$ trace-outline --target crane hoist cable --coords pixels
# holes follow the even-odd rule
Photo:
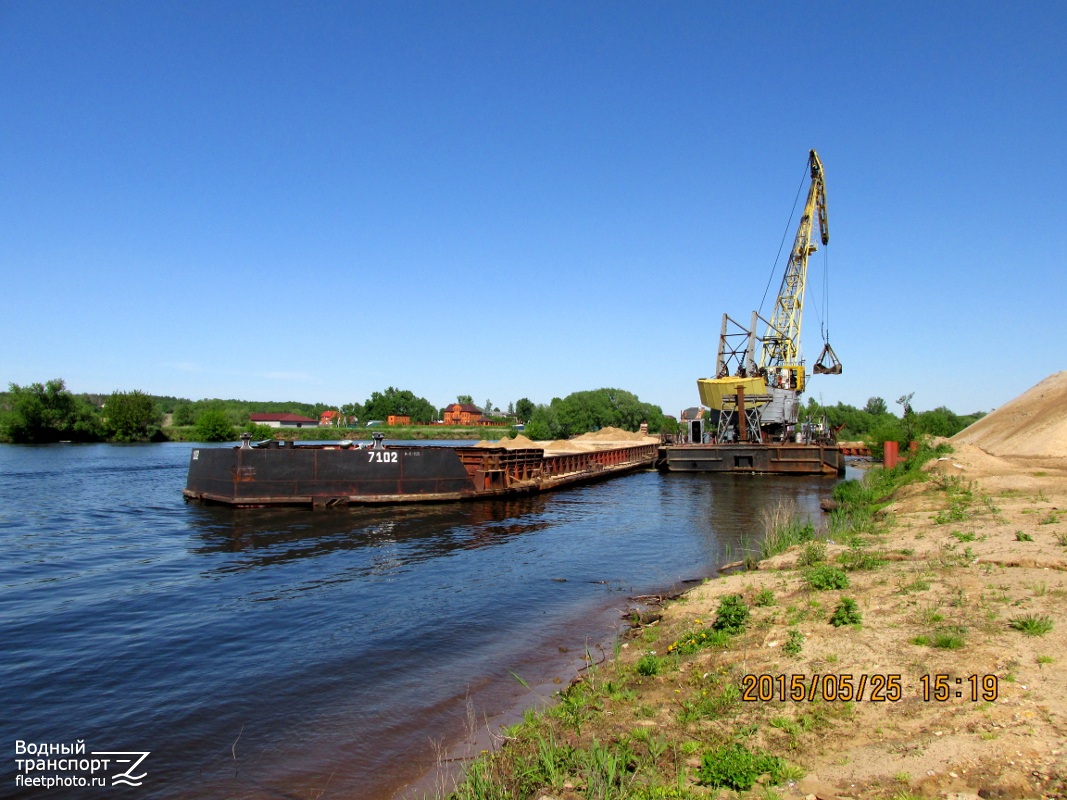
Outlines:
[[[829,283],[828,274],[829,268],[827,251],[824,249],[823,284],[823,306],[824,314],[820,324],[820,329],[824,343],[823,348],[813,366],[813,374],[841,374],[842,366],[829,341]]]
[[[758,313],[762,314],[766,299],[775,277],[778,273],[778,266],[784,246],[793,228],[793,219],[799,204],[799,200],[809,176],[809,166],[806,164],[801,176],[793,206],[781,238],[779,248],[772,266],[761,302],[758,308]]]

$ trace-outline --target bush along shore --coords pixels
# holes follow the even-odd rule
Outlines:
[[[686,800],[690,798],[890,798],[1067,797],[1067,638],[1061,612],[1067,595],[1067,531],[1063,475],[1037,470],[1025,473],[1021,484],[989,479],[994,492],[968,476],[981,469],[944,446],[923,449],[905,464],[835,486],[836,507],[817,529],[783,507],[767,514],[765,536],[732,571],[633,619],[634,627],[607,659],[589,666],[550,706],[528,711],[521,723],[497,735],[502,746],[471,761],[461,782],[443,796],[453,800],[619,798],[625,800]]]

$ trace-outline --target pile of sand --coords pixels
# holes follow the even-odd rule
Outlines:
[[[571,440],[556,440],[544,444],[545,449],[555,452],[578,452],[583,451],[583,447]]]
[[[974,445],[995,456],[1023,456],[1045,458],[1067,458],[1067,371],[1061,371],[1050,376],[1018,397],[1002,406],[952,437],[951,442]]]
[[[589,432],[573,438],[575,441],[584,442],[642,442],[649,438],[649,437],[638,432],[630,432],[617,428],[609,426],[594,432]]]
[[[540,448],[543,446],[535,442],[520,433],[514,438],[505,438],[498,441],[492,441],[482,440],[473,445],[476,447],[484,447],[491,448],[502,447],[508,449]]]
[[[490,448],[501,447],[509,449],[524,448],[539,448],[555,453],[578,452],[587,452],[602,449],[610,445],[625,443],[645,443],[658,440],[656,438],[612,427],[606,427],[595,432],[586,433],[568,440],[557,440],[549,442],[531,440],[521,433],[512,439],[505,438],[499,441],[480,440],[473,446]]]

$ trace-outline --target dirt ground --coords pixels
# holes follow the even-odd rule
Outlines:
[[[714,692],[715,675],[770,676],[741,711],[706,724],[729,732],[752,729],[755,745],[784,756],[804,770],[806,776],[776,790],[786,800],[821,798],[1067,798],[1067,520],[1067,373],[1059,371],[952,438],[953,454],[927,464],[928,480],[902,488],[883,511],[885,524],[867,549],[883,563],[849,573],[851,586],[839,591],[813,591],[797,565],[805,550],[799,546],[759,564],[759,569],[708,582],[667,607],[659,623],[669,633],[696,629],[715,615],[720,597],[739,593],[751,601],[762,589],[774,602],[757,608],[740,649],[702,651],[677,674],[658,676],[643,702],[663,710],[647,723],[653,728],[701,685]],[[826,682],[812,691],[816,675],[851,675],[854,690],[865,681],[865,696],[850,703],[825,699]],[[863,623],[836,627],[828,623],[833,610],[845,597],[856,600]],[[793,686],[806,687],[814,699],[797,702],[781,695]],[[874,687],[898,686],[900,696],[876,701]],[[827,543],[826,561],[831,563],[849,548],[840,543]],[[787,647],[792,630],[804,636],[800,653]],[[1051,624],[1051,629],[1018,630],[1027,619]]]
[[[701,653],[681,675],[657,677],[660,702],[667,707],[694,677],[740,666],[744,674],[793,677],[810,689],[814,674],[853,675],[854,686],[866,675],[866,696],[846,711],[846,703],[781,702],[776,684],[773,700],[748,702],[729,725],[759,724],[760,745],[803,767],[807,776],[777,790],[783,798],[943,797],[948,798],[1067,798],[1067,565],[1067,458],[995,457],[973,445],[956,442],[953,455],[930,464],[930,481],[905,488],[887,510],[893,523],[871,550],[888,561],[876,569],[852,571],[849,589],[816,593],[806,586],[796,565],[801,547],[762,562],[759,569],[706,583],[665,609],[660,625],[681,630],[713,617],[721,596],[741,592],[749,599],[763,588],[774,592],[775,604],[753,609],[753,622],[738,663],[736,653]],[[856,599],[863,618],[860,626],[833,627],[827,620],[842,596]],[[1027,615],[1052,618],[1052,631],[1028,636],[1009,624]],[[871,689],[894,675],[902,697],[895,702],[871,702]],[[804,636],[802,652],[792,657],[783,650],[791,626]],[[935,640],[939,633],[957,637],[949,647],[917,643],[917,636]],[[829,562],[846,547],[827,544]]]

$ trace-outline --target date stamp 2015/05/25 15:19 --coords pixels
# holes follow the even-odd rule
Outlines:
[[[746,674],[741,681],[741,700],[747,702],[768,702],[772,701],[813,702],[817,700],[829,702],[900,702],[908,692],[926,702],[942,702],[957,700],[993,702],[998,698],[999,685],[997,676],[975,674],[958,677],[946,674],[926,674],[913,681],[909,680],[906,687],[904,675],[891,673],[827,674],[816,673],[811,675]]]

